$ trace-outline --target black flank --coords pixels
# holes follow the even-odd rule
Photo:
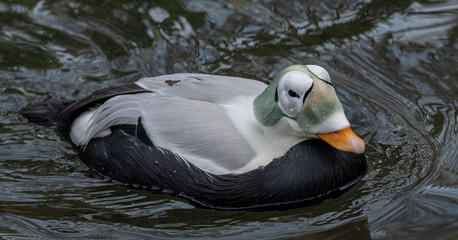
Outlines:
[[[286,155],[273,161],[268,165],[243,174],[214,175],[204,171],[165,149],[160,150],[144,143],[132,135],[118,128],[111,135],[104,138],[93,139],[80,154],[80,158],[88,167],[101,175],[132,186],[139,186],[154,190],[165,189],[204,207],[230,210],[237,209],[287,208],[294,206],[311,204],[326,198],[337,196],[348,189],[363,177],[367,167],[364,155],[360,155],[339,151],[320,140],[310,140],[297,145],[288,151]]]

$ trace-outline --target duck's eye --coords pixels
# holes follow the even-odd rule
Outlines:
[[[294,97],[300,98],[300,97],[295,91],[291,90],[288,91],[289,96]]]

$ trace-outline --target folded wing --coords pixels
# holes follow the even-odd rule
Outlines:
[[[140,80],[137,85],[149,91],[115,96],[79,115],[72,125],[71,134],[72,140],[76,145],[83,146],[95,137],[103,137],[110,133],[110,128],[116,126],[140,124],[155,147],[165,148],[179,155],[188,161],[209,172],[216,173],[224,173],[236,171],[249,163],[257,155],[250,144],[234,123],[234,118],[228,116],[227,106],[233,103],[234,99],[241,96],[251,100],[264,89],[265,85],[259,82],[245,79],[198,74],[176,74],[154,78],[148,78]],[[254,120],[253,116],[240,116],[249,119]]]

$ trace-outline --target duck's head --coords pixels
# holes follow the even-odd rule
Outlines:
[[[264,127],[275,127],[282,118],[288,118],[296,122],[303,132],[303,136],[321,138],[335,148],[343,151],[354,152],[359,154],[365,151],[365,142],[351,130],[349,122],[346,117],[341,103],[337,96],[328,73],[324,68],[316,65],[293,65],[283,70],[275,79],[254,101],[254,111],[257,119]]]

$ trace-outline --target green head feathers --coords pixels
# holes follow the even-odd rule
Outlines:
[[[321,67],[316,65],[293,65],[281,71],[271,84],[254,100],[254,112],[257,120],[263,125],[267,127],[274,127],[284,116],[295,120],[303,131],[310,134],[314,134],[334,131],[349,126],[349,124],[344,114],[342,105],[339,100],[333,87],[328,72]]]

